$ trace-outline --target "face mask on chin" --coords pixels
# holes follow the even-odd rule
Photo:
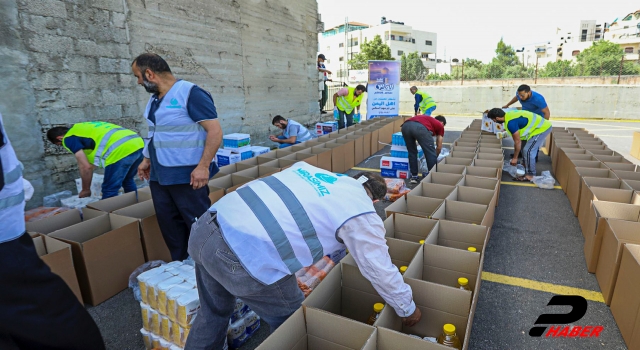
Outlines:
[[[143,75],[143,86],[148,93],[155,94],[159,93],[158,85],[149,81],[146,77],[146,76]]]

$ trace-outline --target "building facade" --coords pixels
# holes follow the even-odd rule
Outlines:
[[[401,22],[387,21],[383,18],[380,25],[372,26],[357,22],[351,22],[328,29],[319,35],[319,52],[325,55],[327,59],[325,65],[333,74],[332,78],[337,81],[348,76],[348,61],[361,51],[361,45],[366,42],[372,41],[377,34],[381,37],[382,41],[390,47],[392,57],[397,60],[401,59],[402,55],[417,52],[421,58],[425,66],[430,72],[435,71],[436,63],[437,33],[418,30]]]
[[[623,49],[625,53],[625,59],[632,60],[640,60],[640,9],[623,17],[622,20],[616,21],[609,26],[604,34],[605,39],[619,44]]]

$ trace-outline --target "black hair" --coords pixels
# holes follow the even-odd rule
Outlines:
[[[47,133],[47,138],[50,142],[55,144],[55,143],[60,141],[56,138],[60,136],[65,136],[69,129],[68,127],[64,127],[60,126],[58,127],[54,127],[48,130]]]
[[[283,117],[279,115],[276,115],[272,120],[272,124],[275,124],[276,122],[285,121],[287,120]]]
[[[434,118],[439,121],[444,125],[442,126],[446,126],[446,118],[444,116],[440,115],[439,115]]]
[[[528,85],[524,84],[523,84],[518,87],[517,92],[527,92],[527,93],[531,91],[530,87]]]
[[[357,90],[361,91],[366,92],[366,87],[364,85],[360,84],[356,86],[355,90]]]
[[[487,116],[491,119],[494,120],[499,117],[503,117],[505,114],[504,110],[503,110],[500,108],[494,108],[489,111]]]
[[[135,64],[143,75],[146,70],[148,69],[155,73],[171,73],[171,70],[167,62],[160,56],[156,54],[152,53],[144,53],[135,58],[132,62],[132,66]]]
[[[357,179],[363,176],[367,177],[369,179],[363,183],[363,187],[369,190],[374,200],[379,200],[384,199],[387,192],[387,188],[386,183],[383,177],[378,174],[373,173],[369,172],[360,172],[353,176],[353,178]]]

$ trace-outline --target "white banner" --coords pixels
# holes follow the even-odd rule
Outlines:
[[[369,61],[369,71],[367,103],[367,119],[379,116],[395,116],[399,115],[400,75],[400,61]]]

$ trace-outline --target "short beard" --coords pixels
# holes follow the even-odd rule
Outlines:
[[[143,86],[148,93],[155,94],[159,93],[159,89],[157,84],[150,82],[144,75],[142,76],[143,82]]]

